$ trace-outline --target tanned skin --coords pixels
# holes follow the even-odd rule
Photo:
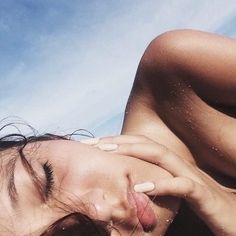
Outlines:
[[[189,30],[177,30],[162,34],[153,40],[147,48],[139,64],[132,90],[127,104],[122,134],[137,134],[144,135],[167,147],[181,157],[197,166],[221,185],[235,192],[236,188],[236,77],[236,40],[205,32]],[[191,221],[189,215],[186,210],[187,219],[184,214],[180,216]],[[207,231],[196,235],[209,235]]]

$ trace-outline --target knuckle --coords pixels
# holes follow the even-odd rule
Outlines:
[[[138,135],[136,136],[137,138],[140,142],[145,142],[149,140],[149,138],[147,136],[143,135]]]
[[[134,143],[130,143],[128,144],[124,144],[123,146],[125,150],[131,154],[135,152],[136,150],[136,144]]]
[[[192,196],[195,192],[196,187],[196,183],[192,180],[188,178],[184,177],[183,179],[183,183],[186,189],[186,193],[188,196]]]
[[[107,137],[102,137],[100,138],[100,142],[111,142],[115,140],[115,136],[105,136]]]
[[[151,139],[147,136],[142,134],[138,134],[130,136],[131,140],[132,138],[134,142],[141,143],[156,143],[155,141]]]
[[[165,145],[161,145],[157,148],[159,148],[160,155],[159,153],[160,157],[163,157],[163,159],[166,159],[167,157],[172,155],[172,154],[171,150],[164,146]]]

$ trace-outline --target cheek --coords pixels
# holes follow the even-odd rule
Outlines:
[[[102,159],[97,157],[91,159],[85,158],[77,158],[77,160],[71,160],[67,163],[66,168],[60,168],[58,172],[59,172],[58,177],[58,181],[61,189],[67,192],[78,195],[84,194],[87,191],[92,188],[106,185],[106,183],[111,177],[111,172],[107,171],[109,170],[106,160],[105,162],[103,157]]]
[[[131,158],[127,157],[127,165],[128,165],[131,172],[133,179],[134,177],[133,181],[143,182],[148,181],[157,181],[160,179],[164,178],[168,178],[173,177],[169,172],[162,168],[156,165],[140,160],[133,158]]]

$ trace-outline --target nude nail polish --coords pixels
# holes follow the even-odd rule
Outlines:
[[[113,151],[117,149],[118,147],[118,145],[116,144],[105,143],[103,144],[96,145],[96,147],[104,151]]]
[[[94,145],[98,144],[98,143],[100,139],[98,138],[88,138],[90,139],[86,139],[80,140],[81,143],[89,145]]]
[[[134,187],[134,191],[137,192],[147,192],[151,191],[155,189],[155,186],[153,182],[143,182],[145,183],[135,184]]]

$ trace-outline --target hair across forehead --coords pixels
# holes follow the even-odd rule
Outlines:
[[[72,213],[60,219],[50,226],[41,236],[69,236],[67,235],[74,236],[109,236],[110,234],[110,230],[106,222],[100,221],[95,221],[91,219],[87,216],[81,213]]]
[[[60,136],[52,134],[46,134],[38,136],[31,136],[27,137],[23,135],[19,134],[8,134],[0,137],[0,159],[1,167],[0,171],[1,179],[8,182],[7,186],[9,195],[12,201],[13,202],[17,201],[16,189],[13,183],[14,175],[14,170],[16,161],[20,158],[24,167],[31,177],[38,190],[41,196],[42,187],[39,182],[37,176],[32,167],[29,161],[27,160],[26,155],[33,151],[34,147],[38,150],[36,145],[27,145],[33,143],[35,144],[43,141],[56,140],[71,140],[71,135]],[[63,217],[59,219],[48,227],[49,228],[40,235],[45,236],[81,236],[85,236],[89,235],[94,236],[106,236],[110,235],[110,231],[108,226],[106,222],[99,221],[97,220],[93,220],[87,216],[81,213],[77,212],[77,208],[75,213],[70,209],[72,213],[70,213]],[[3,235],[13,235],[9,229],[8,233]]]

